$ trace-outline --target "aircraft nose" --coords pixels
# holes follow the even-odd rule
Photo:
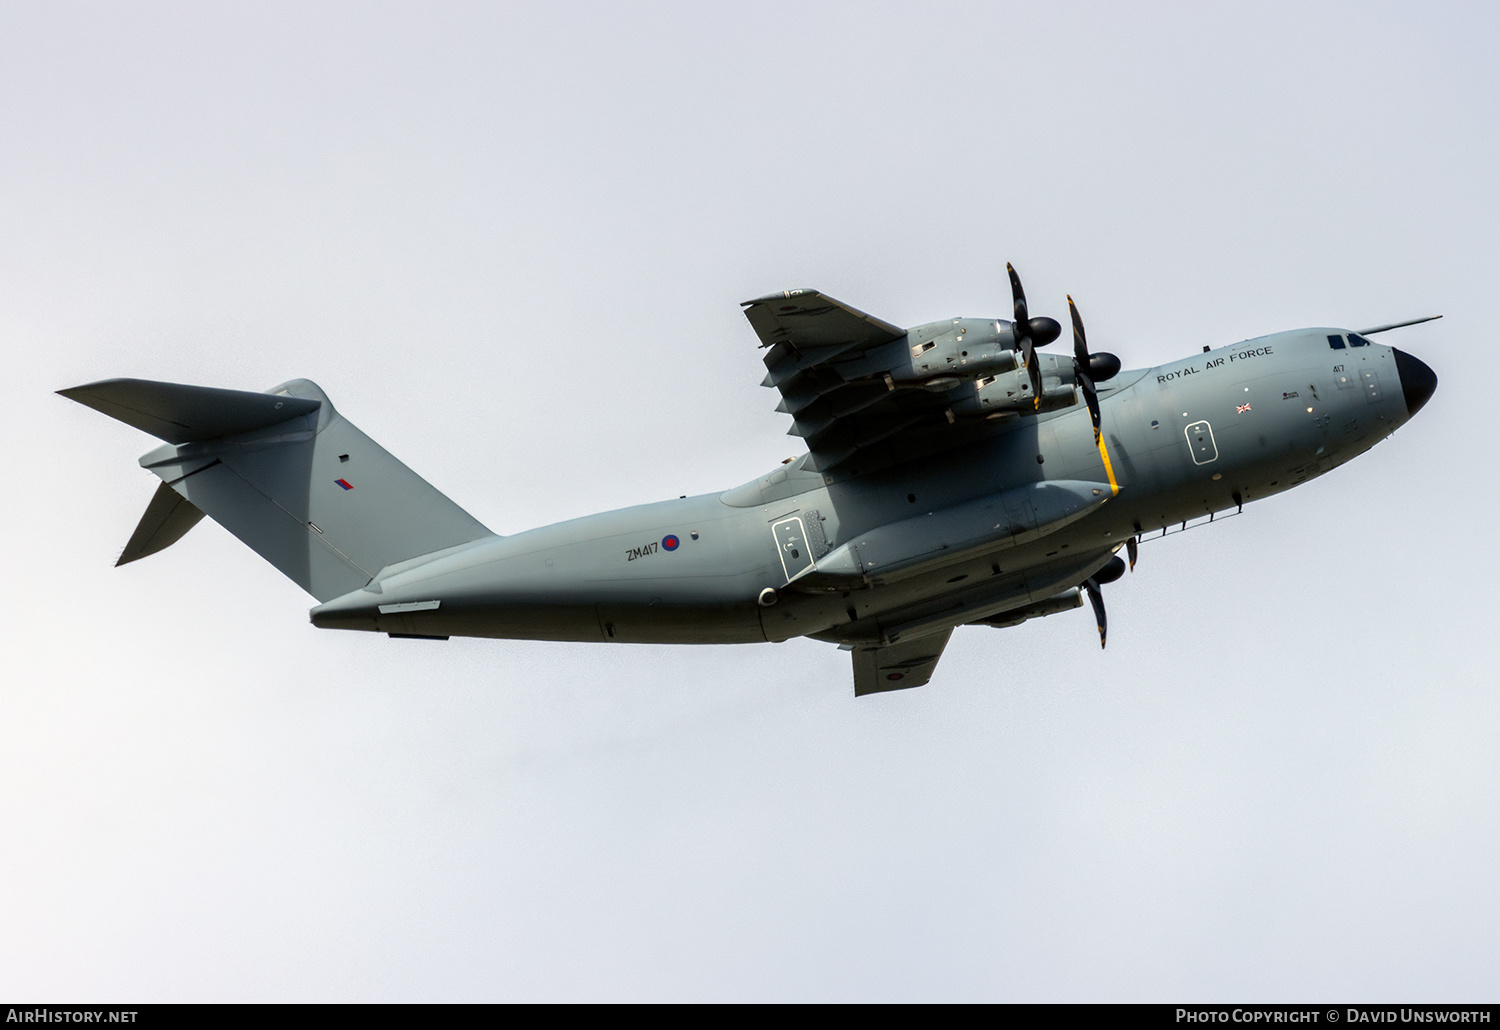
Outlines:
[[[1399,377],[1409,416],[1414,416],[1427,402],[1435,391],[1438,379],[1432,369],[1420,360],[1399,349],[1393,348]]]

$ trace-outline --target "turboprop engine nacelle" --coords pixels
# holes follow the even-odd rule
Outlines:
[[[1037,360],[1041,363],[1043,390],[1040,406],[1036,402],[1029,376],[1023,368],[1005,374],[982,377],[967,386],[950,408],[955,415],[1000,418],[1055,410],[1075,405],[1078,400],[1072,363],[1050,355],[1037,354]]]
[[[995,628],[1008,628],[1020,625],[1029,620],[1076,609],[1083,606],[1082,592],[1077,588],[1072,588],[1056,596],[1018,609],[1009,610],[971,624],[989,626]]]
[[[908,330],[903,358],[887,371],[893,382],[903,384],[921,383],[953,377],[968,379],[1007,373],[1019,365],[1011,323],[990,319],[955,318],[950,320],[922,325]]]

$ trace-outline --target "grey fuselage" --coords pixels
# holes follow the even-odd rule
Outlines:
[[[691,643],[764,642],[806,636],[853,645],[881,644],[1026,608],[1074,587],[1104,565],[1126,540],[1287,490],[1357,456],[1401,426],[1430,394],[1414,399],[1402,369],[1427,367],[1387,345],[1354,345],[1345,329],[1303,329],[1245,341],[1151,369],[1125,371],[1101,385],[1102,451],[1083,404],[995,425],[990,436],[908,465],[830,482],[804,457],[736,489],[606,512],[505,537],[492,536],[384,569],[372,584],[313,609],[316,626],[434,637],[455,635],[576,641]],[[1047,523],[1023,493],[1069,488],[1089,502],[1084,510]],[[895,564],[867,567],[859,554],[897,554]],[[1349,343],[1335,350],[1331,335]]]

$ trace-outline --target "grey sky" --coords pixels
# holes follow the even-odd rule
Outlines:
[[[961,999],[1493,1000],[1500,959],[1500,699],[1496,691],[1492,433],[1500,92],[1492,51],[1500,21],[1492,4],[576,5],[45,5],[0,1],[0,339],[9,373],[0,721],[0,996],[66,1000]],[[1223,525],[1144,545],[1139,569],[1110,589],[1110,651],[1101,655],[1087,614],[957,633],[930,687],[853,701],[846,654],[809,641],[741,648],[604,647],[465,640],[436,644],[312,630],[307,596],[213,523],[142,563],[110,569],[156,483],[134,463],[153,441],[50,392],[112,375],[259,389],[298,375],[316,380],[350,419],[501,534],[610,507],[737,485],[801,450],[774,407],[739,300],[809,285],[899,324],[1008,311],[1005,260],[1022,271],[1034,311],[1059,317],[1070,291],[1088,319],[1090,342],[1135,368],[1281,328],[1447,315],[1394,340],[1435,368],[1441,385],[1421,417],[1365,457]]]

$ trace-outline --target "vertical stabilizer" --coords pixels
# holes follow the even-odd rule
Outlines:
[[[59,392],[169,441],[143,457],[140,463],[164,481],[120,559],[122,564],[161,550],[182,536],[205,513],[322,602],[365,586],[383,567],[491,536],[489,530],[339,414],[319,387],[307,380],[294,380],[261,394],[134,380],[114,380]]]

